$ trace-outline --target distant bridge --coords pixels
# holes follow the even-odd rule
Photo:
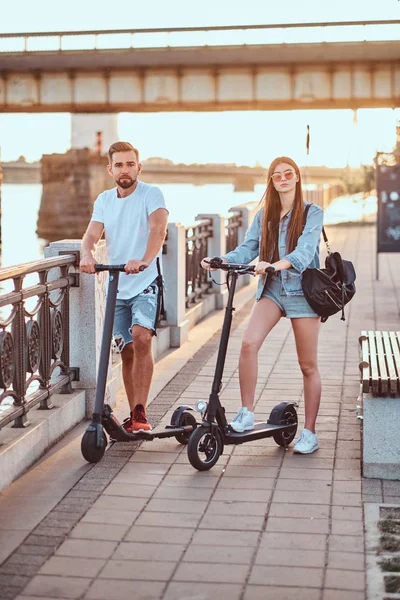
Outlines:
[[[263,167],[237,166],[233,164],[177,164],[163,158],[151,158],[143,161],[143,169],[140,179],[147,183],[160,184],[180,184],[184,183],[196,185],[217,184],[233,184],[236,191],[253,191],[255,184],[265,184],[267,169]],[[40,168],[40,162],[31,163],[21,160],[2,163],[3,179],[4,183],[24,184],[31,183],[41,183]],[[360,170],[351,168],[330,168],[323,166],[302,167],[302,174],[307,183],[319,185],[326,184],[334,185],[340,183],[348,171],[355,176]]]
[[[268,110],[332,108],[397,107],[400,103],[400,20],[382,21],[309,23],[131,30],[0,34],[0,111],[5,112],[44,112],[99,113],[174,111]]]

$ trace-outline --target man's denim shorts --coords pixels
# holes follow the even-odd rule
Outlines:
[[[269,278],[266,286],[262,295],[262,297],[266,297],[273,301],[281,310],[284,316],[288,318],[314,318],[319,317],[312,309],[303,295],[287,295],[283,287],[280,275],[280,273]]]
[[[155,334],[158,320],[159,294],[159,288],[155,279],[144,291],[130,299],[117,299],[115,309],[113,331],[113,347],[115,352],[122,352],[126,344],[132,342],[132,337],[131,332],[133,326],[138,325],[150,330]]]

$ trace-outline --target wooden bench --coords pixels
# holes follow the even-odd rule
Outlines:
[[[360,364],[361,380],[360,384],[362,400],[363,443],[363,476],[369,478],[400,479],[400,332],[389,331],[362,331],[359,339],[360,345]]]

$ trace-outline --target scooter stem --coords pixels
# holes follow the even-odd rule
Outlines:
[[[98,368],[98,374],[95,401],[93,417],[93,421],[100,422],[104,403],[105,394],[109,359],[116,301],[118,289],[119,271],[113,270],[109,270],[109,281],[104,322],[99,363]]]

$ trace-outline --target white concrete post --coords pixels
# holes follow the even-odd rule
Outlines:
[[[89,418],[93,411],[97,377],[97,373],[103,328],[106,298],[105,293],[107,276],[105,272],[97,275],[80,274],[79,288],[70,287],[70,363],[72,367],[79,367],[79,381],[71,383],[74,389],[84,389],[86,397],[86,413]],[[81,240],[62,240],[52,243],[43,251],[46,258],[60,255],[59,252],[80,251],[81,245]],[[116,400],[116,380],[112,376],[110,355],[105,401],[114,407]],[[107,263],[105,241],[100,241],[97,247],[95,257],[98,263]],[[78,267],[75,272],[79,272]]]
[[[162,257],[163,267],[163,271],[166,285],[165,296],[165,306],[167,323],[170,327],[170,347],[180,347],[188,338],[189,322],[186,318],[186,256],[185,227],[179,223],[168,223],[167,253]]]
[[[96,150],[96,138],[97,132],[102,132],[102,154],[106,154],[111,144],[119,140],[118,131],[118,114],[71,114],[71,149],[77,149],[88,148],[94,151]]]
[[[213,234],[212,237],[208,238],[208,253],[210,257],[219,256],[223,256],[226,252],[226,235],[225,218],[223,215],[211,213],[202,213],[196,216],[196,220],[212,219]],[[225,285],[218,285],[222,283],[225,283],[226,275],[223,271],[212,271],[212,277],[216,283],[212,282],[212,288],[216,295],[216,308],[220,309],[225,307],[227,299],[227,289]]]

